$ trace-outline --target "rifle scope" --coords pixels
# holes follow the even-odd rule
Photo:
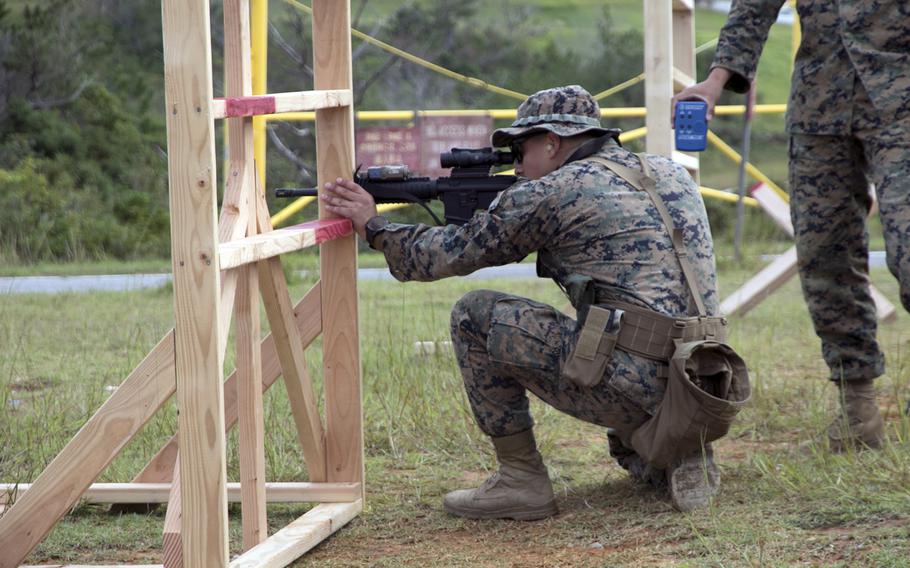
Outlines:
[[[481,166],[511,165],[514,161],[514,157],[512,153],[507,151],[495,151],[489,147],[478,149],[466,149],[454,148],[449,152],[440,153],[441,168],[452,168],[456,167],[465,168]]]

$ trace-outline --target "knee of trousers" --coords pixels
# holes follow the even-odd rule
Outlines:
[[[493,309],[496,302],[507,294],[489,290],[476,290],[468,293],[458,300],[452,309],[450,325],[451,337],[455,345],[466,347],[473,342],[478,347],[485,349],[487,336],[489,332]]]

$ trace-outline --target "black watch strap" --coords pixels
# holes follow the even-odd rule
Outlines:
[[[367,243],[370,247],[376,249],[373,245],[373,241],[377,233],[390,223],[387,219],[379,214],[369,219],[365,225],[365,235]]]

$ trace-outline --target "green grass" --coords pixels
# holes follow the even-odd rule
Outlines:
[[[480,482],[495,465],[488,444],[473,423],[452,354],[444,350],[430,357],[415,354],[415,340],[447,340],[450,306],[467,290],[484,287],[510,291],[562,306],[566,302],[549,281],[447,281],[434,283],[365,282],[360,285],[363,381],[368,501],[363,514],[299,563],[308,566],[598,566],[610,565],[749,566],[769,565],[902,566],[910,552],[910,427],[898,408],[908,396],[910,321],[904,314],[896,324],[881,327],[880,338],[888,354],[889,372],[878,382],[891,440],[883,451],[832,456],[816,441],[836,403],[795,279],[745,317],[734,321],[731,341],[748,362],[754,385],[754,399],[716,451],[723,476],[723,490],[715,506],[693,515],[674,513],[665,496],[636,485],[608,458],[603,430],[575,420],[534,401],[537,435],[554,481],[562,514],[540,523],[476,522],[449,517],[440,510],[444,492]],[[105,386],[118,384],[172,324],[169,290],[126,293],[0,297],[0,446],[0,481],[31,481],[107,396]],[[157,562],[163,514],[109,516],[103,507],[82,505],[60,523],[26,562]],[[266,448],[268,479],[281,481],[306,479],[283,388],[277,387],[266,394]],[[98,480],[127,482],[174,431],[174,406],[168,405]],[[786,242],[750,244],[744,268],[731,261],[727,244],[720,242],[722,293],[729,293],[762,265],[757,253],[788,246]],[[269,506],[273,531],[306,511],[305,506]],[[872,280],[895,302],[897,285],[884,271],[876,271]],[[318,391],[322,389],[319,342],[307,354]],[[237,478],[236,439],[231,435],[228,457],[229,477]],[[309,276],[292,284],[292,295],[298,298],[313,281]],[[239,546],[239,521],[232,507],[232,551]]]

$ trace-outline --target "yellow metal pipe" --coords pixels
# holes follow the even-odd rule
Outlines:
[[[267,61],[268,19],[268,0],[251,0],[251,61],[252,91],[253,95],[260,95],[267,94]],[[254,158],[261,188],[265,188],[266,154],[266,118],[257,115],[253,120],[253,136]]]
[[[746,171],[753,177],[769,186],[783,199],[789,203],[789,195],[776,184],[753,165],[747,161],[746,166]],[[709,130],[707,134],[709,142],[717,148],[735,163],[739,164],[742,159],[740,154],[727,144],[718,136]]]
[[[270,218],[273,228],[282,225],[293,215],[301,210],[309,204],[317,199],[314,197],[300,197]]]
[[[355,115],[357,120],[364,121],[374,121],[391,120],[410,121],[419,116],[490,116],[495,119],[515,119],[517,110],[511,109],[485,109],[483,110],[434,110],[418,111],[400,110],[378,111],[357,111]],[[645,107],[626,107],[624,108],[609,108],[601,109],[601,117],[606,118],[620,118],[643,117],[647,114]],[[294,112],[271,115],[261,117],[268,121],[284,120],[289,121],[315,121],[315,112]],[[764,104],[755,106],[754,112],[762,114],[780,114],[786,111],[786,104]],[[745,105],[724,105],[715,107],[715,115],[736,115],[745,113]]]
[[[647,127],[639,127],[639,128],[624,132],[620,136],[620,142],[624,143],[644,137],[647,133]]]
[[[714,199],[731,203],[736,203],[739,199],[737,195],[729,192],[724,191],[701,186],[699,189],[702,196],[708,198]],[[758,201],[751,197],[744,197],[743,200],[744,204],[751,207],[759,207]]]

